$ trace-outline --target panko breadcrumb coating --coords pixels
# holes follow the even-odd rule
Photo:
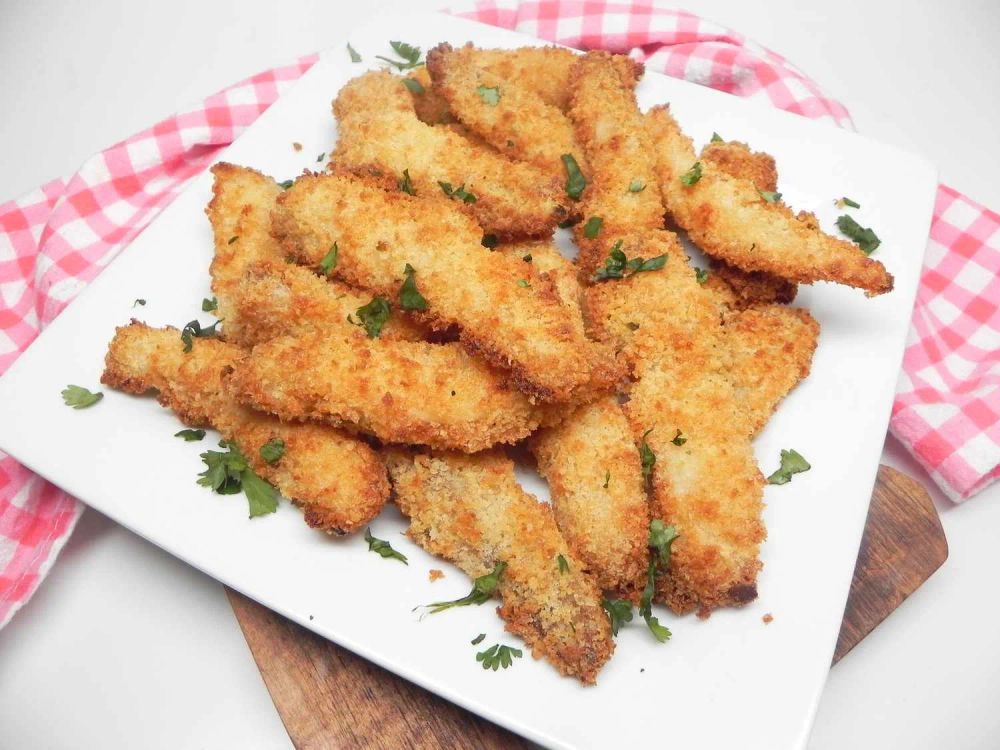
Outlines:
[[[550,507],[523,491],[515,478],[513,463],[500,453],[488,452],[471,456],[451,453],[411,454],[401,451],[385,452],[397,505],[410,520],[408,536],[427,551],[451,561],[473,579],[492,572],[498,562],[507,563],[497,588],[503,604],[497,610],[508,631],[524,639],[536,658],[545,658],[561,672],[591,685],[614,649],[609,620],[603,610],[601,592],[559,533]],[[559,555],[566,561],[568,570],[560,571]]]
[[[422,91],[414,91],[412,86],[408,87],[413,100],[415,113],[419,120],[429,125],[441,125],[455,123],[455,118],[449,108],[448,103],[436,89],[426,66],[421,66],[409,72],[408,77],[420,84]]]
[[[194,338],[190,352],[184,352],[180,331],[172,328],[155,329],[137,322],[118,328],[108,350],[102,383],[135,395],[157,390],[160,403],[174,411],[187,425],[215,427],[226,439],[235,441],[256,473],[274,485],[284,496],[303,508],[308,525],[339,535],[360,529],[379,513],[388,498],[389,487],[384,466],[373,450],[360,440],[329,427],[307,424],[290,424],[240,406],[228,390],[229,372],[248,355],[236,346],[212,339]],[[276,464],[269,464],[259,456],[260,447],[277,437],[285,442],[285,452]]]

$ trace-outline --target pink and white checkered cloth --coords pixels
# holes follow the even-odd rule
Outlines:
[[[71,177],[51,182],[17,200],[0,204],[0,373],[4,372],[42,329],[201,171],[317,60],[314,55],[243,81],[91,158]],[[1000,474],[1000,216],[941,185],[890,428],[955,502],[969,498]],[[453,10],[455,14],[581,49],[602,48],[632,55],[654,70],[845,127],[853,127],[848,112],[785,59],[738,34],[689,13],[653,7],[650,0],[512,1],[468,3]],[[80,515],[80,503],[0,453],[0,627],[34,592]]]

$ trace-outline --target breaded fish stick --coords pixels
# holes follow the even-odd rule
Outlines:
[[[388,498],[389,488],[384,465],[366,443],[328,427],[309,424],[289,424],[240,406],[228,391],[228,372],[247,356],[245,352],[233,345],[210,339],[194,338],[190,352],[184,352],[180,332],[173,328],[155,329],[137,322],[118,328],[108,350],[102,383],[135,395],[157,390],[160,403],[176,412],[182,421],[193,426],[211,426],[238,445],[256,473],[271,483],[289,500],[303,508],[308,525],[336,534],[350,533],[364,526],[379,513]],[[278,462],[270,465],[259,456],[260,447],[276,438],[284,441],[285,451]]]
[[[629,424],[614,396],[607,396],[577,410],[558,426],[541,430],[530,439],[529,448],[537,459],[539,472],[548,482],[556,521],[564,537],[602,589],[629,594],[641,589],[644,584],[648,565],[647,543],[649,518],[645,487],[638,454]]]
[[[271,228],[289,255],[308,265],[316,265],[336,242],[340,253],[333,273],[353,285],[369,289],[396,304],[408,264],[414,270],[413,281],[428,305],[422,316],[436,327],[459,326],[465,347],[510,372],[518,388],[539,400],[567,401],[592,378],[585,339],[574,328],[571,312],[562,302],[552,283],[532,275],[527,263],[483,248],[476,223],[447,201],[419,199],[402,192],[383,192],[348,174],[306,175],[280,197]]]
[[[537,659],[544,657],[562,673],[590,684],[614,650],[609,621],[603,610],[600,591],[558,531],[551,508],[523,491],[515,478],[512,462],[500,453],[490,452],[471,456],[443,453],[409,455],[398,450],[386,455],[397,505],[410,520],[408,535],[423,548],[452,562],[473,579],[491,572],[499,561],[507,564],[497,588],[503,603],[497,610],[508,631],[524,639]],[[566,570],[560,570],[559,557],[566,561]]]
[[[340,427],[352,426],[385,442],[424,445],[473,453],[499,443],[512,443],[530,434],[538,424],[535,408],[521,392],[503,387],[503,381],[488,365],[467,355],[460,347],[416,342],[370,340],[360,331],[345,334],[322,330],[297,336],[284,336],[256,346],[250,356],[235,364],[231,383],[241,402],[276,415],[285,420],[314,420]]]
[[[333,105],[338,122],[338,139],[330,163],[356,170],[375,168],[393,176],[410,190],[424,197],[445,196],[444,183],[452,190],[461,189],[475,197],[470,203],[461,197],[452,198],[456,204],[473,215],[486,233],[495,235],[501,239],[548,235],[568,214],[562,203],[564,195],[561,177],[546,174],[532,165],[514,162],[498,154],[475,148],[459,135],[445,128],[429,126],[417,118],[411,96],[399,78],[384,71],[365,73],[343,87]]]
[[[583,172],[587,172],[580,147],[576,140],[571,122],[560,109],[543,101],[531,90],[523,87],[516,81],[502,78],[484,67],[477,65],[477,51],[471,44],[455,49],[445,42],[427,53],[427,68],[434,82],[435,90],[446,100],[451,111],[466,126],[501,153],[517,160],[530,163],[549,174],[564,177],[564,167],[561,157],[565,154],[574,155]]]
[[[880,262],[868,257],[852,243],[819,232],[812,217],[797,217],[782,202],[767,202],[751,182],[731,177],[709,162],[702,163],[702,175],[693,185],[685,185],[680,179],[697,161],[690,138],[684,135],[666,107],[654,107],[645,117],[647,131],[653,141],[660,185],[667,208],[673,218],[705,253],[746,271],[764,271],[795,282],[833,281],[862,289],[870,296],[892,291],[893,279]]]

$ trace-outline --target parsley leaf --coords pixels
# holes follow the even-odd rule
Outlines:
[[[793,474],[805,472],[809,470],[811,466],[796,450],[781,450],[780,455],[780,468],[770,475],[767,479],[769,484],[778,485],[786,484],[790,481]]]
[[[98,392],[94,393],[85,388],[74,385],[68,385],[61,393],[64,403],[74,409],[82,409],[87,408],[95,404],[103,398],[103,392]]]
[[[632,604],[628,600],[620,599],[609,599],[605,598],[601,603],[606,612],[610,620],[613,637],[617,635],[622,625],[631,621],[633,617]]]
[[[775,203],[780,200],[782,195],[780,192],[764,191],[758,191],[760,195],[766,202],[771,203]]]
[[[496,563],[492,572],[476,578],[472,589],[469,594],[462,598],[451,601],[433,603],[425,606],[430,609],[430,614],[435,614],[453,607],[470,605],[474,604],[480,605],[489,600],[498,586],[503,573],[507,566],[506,562],[501,561]]]
[[[248,501],[250,518],[275,512],[278,504],[278,494],[274,487],[257,475],[250,467],[246,459],[235,444],[230,441],[222,440],[219,444],[228,452],[206,451],[200,455],[207,468],[199,475],[198,484],[210,488],[219,494],[236,494],[242,490]]]
[[[656,462],[656,456],[646,440],[647,435],[655,429],[650,427],[642,436],[639,451],[641,462],[642,475],[648,484],[650,482],[654,466]]]
[[[352,63],[357,63],[362,61],[362,58],[354,49],[349,42],[347,45],[347,50],[349,54]]]
[[[717,132],[713,132],[710,142],[714,143],[717,142],[723,142],[723,139]]]
[[[837,225],[841,232],[857,244],[866,255],[869,255],[880,246],[880,240],[872,229],[863,227],[859,224],[851,217],[847,215],[842,215],[837,220]]]
[[[234,244],[239,238],[239,236],[235,235],[228,240],[227,244],[230,245]]]
[[[485,639],[486,635],[485,633],[481,633],[471,641],[471,645],[477,645]]]
[[[278,183],[279,187],[280,187],[284,190],[288,190],[292,187],[294,183],[294,179],[289,179],[282,182]]]
[[[651,605],[655,590],[656,560],[651,560],[648,568],[647,579],[640,601],[639,610],[653,636],[661,643],[666,642],[671,636],[670,630],[659,623],[658,618],[652,615]]]
[[[248,501],[249,511],[249,517],[251,518],[275,512],[278,506],[278,493],[274,487],[248,468],[242,475],[242,489]]]
[[[388,301],[381,297],[375,297],[367,304],[357,309],[356,313],[360,322],[355,323],[349,314],[347,321],[364,328],[369,338],[377,338],[380,334],[382,329],[389,319],[390,315],[390,307]]]
[[[495,106],[499,103],[500,97],[500,90],[499,86],[493,87],[487,87],[481,85],[477,87],[477,92],[481,99],[489,106]]]
[[[201,307],[203,312],[209,312],[217,310],[218,306],[217,298],[213,296],[212,298],[203,298]]]
[[[603,223],[603,217],[594,216],[589,218],[584,227],[584,236],[588,239],[593,239],[597,237],[601,230]]]
[[[648,546],[657,551],[658,565],[661,569],[665,570],[669,567],[672,543],[678,538],[679,534],[673,525],[666,525],[659,519],[653,519],[650,523],[648,541]]]
[[[618,240],[613,246],[603,268],[599,269],[592,278],[595,281],[602,281],[610,279],[620,279],[624,277],[626,270],[632,274],[661,269],[667,261],[666,253],[647,260],[640,257],[629,260],[622,250],[622,240]]]
[[[138,299],[135,299],[133,304],[133,308],[138,305],[141,306],[145,306],[147,302],[145,299],[141,298],[136,298]]]
[[[316,159],[317,164],[318,163],[322,162],[326,155],[326,152],[322,152]]]
[[[839,208],[849,207],[857,209],[861,207],[859,203],[845,196],[836,201],[835,200],[835,205]]]
[[[285,444],[283,440],[279,438],[274,438],[263,445],[259,450],[260,455],[267,463],[272,465],[277,463],[285,453]]]
[[[478,199],[473,193],[466,191],[464,183],[453,189],[451,183],[439,181],[439,185],[448,197],[456,198],[467,204],[475,203]]]
[[[371,534],[370,527],[365,530],[364,539],[368,544],[368,549],[378,554],[384,558],[396,559],[408,565],[407,557],[401,553],[393,549],[391,545],[388,541],[376,538]]]
[[[522,650],[505,645],[496,644],[481,652],[477,653],[476,660],[482,663],[483,669],[497,671],[501,666],[505,669],[512,665],[512,658],[522,658]]]
[[[578,164],[572,154],[563,154],[561,158],[567,173],[567,179],[565,187],[567,195],[574,200],[579,200],[587,184],[586,180],[580,169]]]
[[[398,182],[398,186],[400,190],[411,195],[416,195],[416,192],[413,186],[407,169],[404,169],[402,178]]]
[[[422,84],[416,79],[408,77],[402,80],[403,83],[411,93],[418,94],[422,94],[426,92]]]
[[[427,300],[418,292],[415,280],[415,271],[411,265],[407,263],[404,270],[405,278],[403,283],[400,288],[399,295],[402,308],[406,310],[415,310],[422,311],[428,308]]]
[[[175,437],[179,437],[187,442],[200,441],[205,437],[206,433],[205,429],[184,429],[174,434]]]
[[[671,441],[674,445],[678,446],[682,446],[687,442],[687,438],[683,437],[680,429],[677,429],[676,434]]]
[[[481,245],[487,248],[492,249],[496,247],[498,243],[498,237],[494,234],[484,234],[481,240]]]
[[[567,561],[563,555],[559,554],[557,558],[558,567],[561,574],[563,574],[569,571],[569,566]]]
[[[209,327],[203,328],[198,320],[192,320],[183,327],[181,334],[181,339],[184,344],[184,353],[190,352],[192,348],[193,338],[216,338],[218,335],[217,327],[222,320],[218,320]]]
[[[324,275],[328,275],[330,271],[336,267],[338,260],[339,251],[337,242],[334,242],[330,249],[321,260],[319,264],[319,270]]]
[[[525,279],[519,279],[517,283],[518,286],[522,288],[528,288],[531,286],[529,281]]]
[[[702,165],[700,161],[695,163],[692,167],[679,178],[683,185],[690,187],[697,183],[702,178]]]
[[[700,268],[695,268],[696,280],[698,284],[703,285],[706,283],[709,277],[709,270]]]
[[[606,470],[604,484],[601,486],[605,489],[609,488],[609,484],[611,476],[610,470]]]
[[[637,193],[643,191],[646,187],[645,183],[637,178],[633,178],[630,183],[627,190],[631,193]]]
[[[533,259],[531,254],[530,253],[523,256],[522,257],[522,261],[529,263],[531,263]]]
[[[421,55],[420,48],[398,41],[390,41],[390,46],[402,60],[396,60],[382,56],[376,56],[376,58],[384,61],[401,71],[417,67],[422,64],[419,59]]]

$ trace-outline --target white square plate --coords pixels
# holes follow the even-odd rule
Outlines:
[[[638,87],[641,107],[668,101],[682,126],[701,144],[715,131],[774,154],[780,167],[780,189],[792,207],[814,211],[828,229],[837,215],[833,200],[846,194],[861,203],[858,220],[875,228],[883,242],[876,254],[896,277],[896,291],[870,301],[859,291],[826,284],[803,288],[796,303],[809,308],[823,326],[812,374],[785,402],[755,445],[764,474],[776,469],[780,448],[796,448],[814,467],[788,485],[766,489],[768,535],[758,601],[739,611],[719,611],[706,621],[657,612],[675,633],[667,645],[656,644],[638,618],[619,634],[616,654],[592,688],[558,676],[546,663],[525,658],[499,673],[482,671],[469,641],[479,633],[511,643],[491,606],[466,608],[419,620],[413,606],[467,594],[469,579],[402,538],[405,522],[391,507],[373,524],[373,531],[410,557],[409,567],[369,553],[360,535],[337,541],[307,528],[297,510],[285,503],[271,516],[249,521],[242,496],[217,496],[194,483],[202,465],[197,455],[215,442],[191,443],[174,438],[178,421],[154,402],[109,391],[97,407],[81,412],[65,407],[59,393],[69,382],[97,389],[107,344],[115,328],[135,315],[154,325],[181,325],[199,314],[199,301],[208,294],[212,238],[203,209],[210,197],[211,177],[204,173],[49,327],[0,381],[0,446],[20,461],[88,504],[200,569],[325,637],[500,724],[546,745],[561,747],[615,747],[655,739],[680,747],[798,748],[804,745],[832,656],[884,438],[927,235],[936,183],[935,171],[921,160],[863,137],[651,72]],[[312,167],[336,137],[329,103],[342,85],[389,51],[388,39],[402,39],[426,49],[441,41],[502,48],[542,43],[514,33],[437,14],[392,15],[373,20],[349,39],[365,62],[352,65],[342,44],[331,50],[227,151],[224,158],[286,179]],[[428,583],[430,567],[445,569],[445,580]],[[546,498],[544,484],[528,478],[529,489]],[[149,300],[145,308],[131,308],[138,297]]]

